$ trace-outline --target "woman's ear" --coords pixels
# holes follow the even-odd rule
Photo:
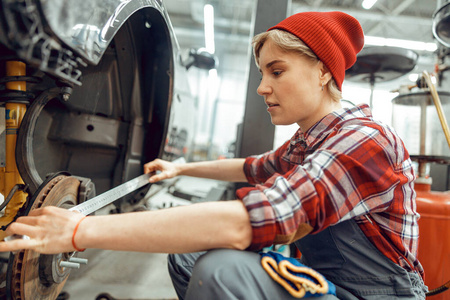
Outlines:
[[[319,78],[320,82],[321,82],[325,85],[332,79],[332,75],[331,73],[325,65],[320,61],[318,66],[319,70]]]

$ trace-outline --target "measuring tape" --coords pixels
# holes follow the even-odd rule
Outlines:
[[[86,201],[69,209],[71,211],[77,211],[85,215],[88,215],[107,205],[136,190],[148,184],[149,184],[150,172],[137,177],[114,188],[108,191]]]
[[[144,174],[120,185],[110,190],[95,197],[84,202],[69,209],[69,211],[76,211],[82,213],[80,214],[88,215],[107,205],[132,192],[148,184],[149,184],[150,173]],[[28,236],[24,235],[13,234],[13,235],[5,237],[3,241],[11,241],[17,239],[30,239]]]

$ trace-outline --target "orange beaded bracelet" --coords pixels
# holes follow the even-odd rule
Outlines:
[[[87,249],[83,248],[85,249],[79,249],[76,245],[75,240],[75,236],[77,232],[78,228],[81,223],[87,216],[85,216],[79,220],[75,227],[74,232],[73,230],[72,241],[72,245],[75,250],[79,252],[82,252]]]

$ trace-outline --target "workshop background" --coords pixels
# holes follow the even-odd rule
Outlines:
[[[422,72],[427,71],[437,86],[446,116],[450,118],[450,82],[446,60],[450,49],[438,42],[432,32],[434,14],[449,1],[443,0],[162,0],[180,48],[180,59],[195,52],[214,59],[214,66],[187,68],[187,90],[175,92],[183,98],[183,104],[170,112],[170,122],[162,157],[177,162],[243,157],[273,149],[288,140],[297,129],[297,125],[285,126],[272,126],[263,99],[255,92],[261,77],[254,63],[250,45],[252,36],[273,25],[286,16],[305,11],[343,11],[359,19],[366,37],[365,48],[361,53],[359,61],[367,63],[349,71],[343,86],[344,105],[367,103],[372,106],[374,118],[393,126],[405,140],[408,148],[422,162],[433,162],[423,165],[415,162],[416,169],[423,166],[433,179],[432,189],[436,191],[449,191],[448,160],[450,153],[440,122],[434,111],[430,112],[427,135],[434,137],[425,144],[419,143],[418,136],[422,130],[420,106],[404,106],[402,95],[421,89]],[[78,256],[89,259],[88,264],[72,271],[59,299],[83,300],[98,299],[177,299],[168,274],[166,254],[151,254],[88,249]],[[205,201],[215,201],[234,197],[235,186],[226,182],[182,177],[152,185],[138,206],[121,207],[122,211],[155,210]],[[109,214],[117,208],[110,205],[95,214]],[[288,247],[279,247],[278,251],[290,254]],[[449,265],[449,257],[439,265]]]
[[[250,65],[254,63],[250,55],[250,44],[254,31],[254,21],[258,16],[258,2],[253,0],[209,1],[182,1],[164,1],[173,24],[181,48],[206,47],[205,38],[204,5],[209,3],[214,9],[214,51],[219,63],[215,70],[208,71],[193,69],[189,71],[193,95],[198,102],[199,114],[196,135],[197,151],[192,158],[196,159],[202,147],[207,147],[211,157],[228,156],[236,137],[238,126],[243,121],[247,96],[250,92],[256,94],[256,90],[247,90]],[[412,85],[423,70],[433,72],[437,61],[436,52],[437,46],[432,34],[432,17],[442,1],[432,0],[427,1],[415,0],[371,1],[375,3],[369,10],[362,7],[363,0],[293,0],[288,3],[288,15],[304,11],[328,11],[339,10],[350,14],[359,20],[366,36],[366,46],[399,46],[416,51],[419,55],[416,67],[409,73],[387,82],[375,82],[373,113],[375,117],[389,124],[391,123],[391,99],[397,95],[389,92],[403,85]],[[370,93],[370,82],[353,82],[346,80],[343,87],[343,97],[357,103],[369,103]],[[295,126],[287,127],[276,127],[274,145],[279,145],[295,131]],[[260,2],[259,16],[266,19],[274,10],[283,8],[282,1],[267,11],[263,11],[265,1]]]
[[[216,57],[216,68],[209,70],[190,68],[187,73],[196,110],[185,116],[173,116],[185,120],[195,114],[193,141],[184,158],[188,161],[227,158],[239,156],[240,147],[245,148],[238,140],[242,133],[246,110],[246,100],[252,96],[265,109],[262,97],[256,96],[256,88],[249,83],[249,75],[256,76],[259,84],[259,73],[250,70],[254,64],[250,46],[251,38],[255,32],[255,19],[266,19],[271,15],[284,13],[283,9],[287,9],[287,15],[305,11],[343,11],[352,15],[360,21],[366,36],[366,46],[385,46],[400,47],[406,51],[397,55],[409,57],[411,50],[419,56],[410,58],[415,63],[411,71],[395,70],[396,66],[387,66],[385,70],[376,70],[377,79],[371,83],[367,76],[355,76],[344,81],[343,98],[354,103],[372,103],[374,117],[392,126],[392,99],[397,96],[400,88],[414,85],[423,71],[434,72],[439,60],[437,53],[439,45],[432,34],[433,14],[444,2],[435,0],[377,0],[370,9],[363,8],[361,0],[294,0],[290,1],[224,0],[164,0],[166,7],[181,49],[205,49]],[[101,292],[107,292],[117,298],[136,299],[175,299],[176,295],[171,285],[167,272],[165,254],[137,254],[92,250],[87,250],[85,254],[94,256],[96,263],[73,273],[65,287],[71,299],[90,299]],[[206,196],[213,190],[222,192],[230,187],[225,183],[184,178],[169,187],[157,187],[146,204],[153,210],[177,205],[187,205],[194,199],[212,199]],[[267,115],[267,124],[258,118],[258,126],[248,129],[252,134],[266,137],[265,141],[257,142],[262,149],[269,143],[274,148],[280,145],[297,130],[297,126],[276,126],[273,130]],[[177,190],[178,194],[191,195],[191,199],[174,197],[173,193],[165,192],[171,188]],[[380,51],[378,59],[385,59],[391,53]],[[447,190],[447,183],[441,183],[441,190]],[[444,165],[437,172],[447,172]],[[441,89],[448,90],[448,85]]]

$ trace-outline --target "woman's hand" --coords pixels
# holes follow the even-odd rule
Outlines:
[[[54,254],[75,251],[72,242],[72,237],[76,224],[85,216],[77,212],[67,211],[69,210],[51,206],[37,209],[30,212],[29,216],[20,217],[5,230],[8,236],[15,234],[28,236],[31,239],[18,239],[5,242],[0,242],[0,252],[13,251],[24,249],[30,249],[40,253],[49,254]]]
[[[161,172],[150,177],[149,181],[152,183],[162,180],[175,177],[179,175],[179,165],[166,161],[159,159],[157,159],[144,165],[144,172],[145,174],[150,173],[156,173],[156,171],[160,171]]]

